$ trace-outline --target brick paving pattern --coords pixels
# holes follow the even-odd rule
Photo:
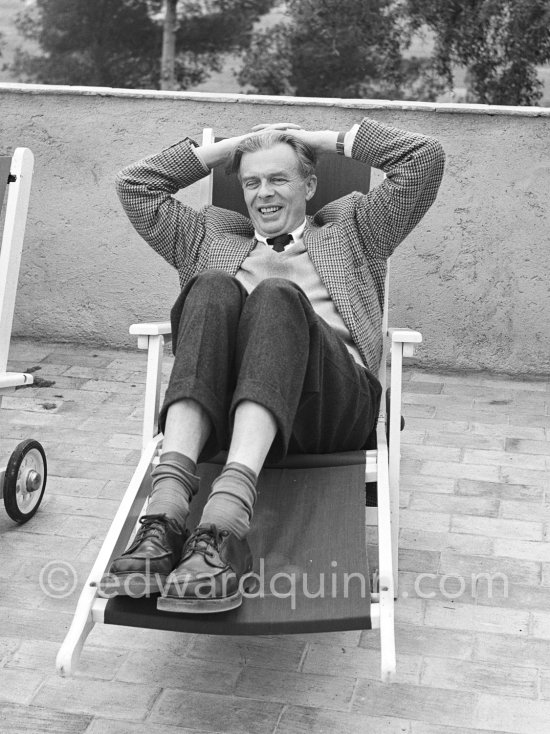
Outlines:
[[[112,734],[188,734],[192,732],[258,734],[304,734],[308,732],[390,734],[547,734],[550,730],[550,450],[550,380],[521,381],[483,374],[436,374],[405,367],[400,550],[400,586],[396,612],[398,676],[392,685],[379,682],[378,632],[358,632],[254,638],[209,637],[96,625],[87,641],[76,676],[64,680],[55,672],[55,655],[66,632],[80,590],[139,457],[145,353],[14,340],[9,370],[34,372],[44,383],[4,396],[0,413],[0,455],[3,466],[19,439],[36,438],[44,444],[50,469],[46,494],[39,512],[27,525],[17,526],[0,509],[0,575],[2,579],[0,645],[0,732]],[[72,563],[79,581],[76,590],[60,599],[42,590],[39,576],[49,561]],[[375,558],[376,531],[368,529],[370,555]],[[59,590],[67,579],[60,572],[50,580]]]

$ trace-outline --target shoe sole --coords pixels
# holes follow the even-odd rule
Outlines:
[[[157,599],[157,610],[164,611],[175,613],[182,613],[203,614],[225,612],[239,607],[242,603],[242,594],[238,592],[232,596],[212,599],[202,598],[189,598],[162,596]]]
[[[167,575],[162,577],[157,574],[150,577],[146,577],[142,574],[135,573],[115,575],[116,581],[103,581],[98,586],[100,596],[111,598],[115,596],[124,596],[134,598],[141,598],[156,595],[162,592],[165,586]]]

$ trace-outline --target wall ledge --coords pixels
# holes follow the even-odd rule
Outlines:
[[[417,111],[453,114],[479,114],[492,116],[499,115],[538,117],[550,117],[550,107],[444,103],[385,100],[299,97],[244,94],[224,94],[201,92],[184,92],[153,90],[123,89],[104,87],[8,83],[0,83],[0,92],[10,92],[16,94],[91,96],[151,99],[192,100],[196,101],[229,104],[268,104],[282,106],[315,106],[377,110],[413,110]]]

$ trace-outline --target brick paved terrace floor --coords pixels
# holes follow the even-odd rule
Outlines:
[[[47,490],[39,512],[27,525],[17,526],[0,509],[0,622],[0,731],[105,734],[180,734],[193,732],[259,734],[303,734],[307,732],[389,734],[455,734],[508,732],[546,734],[550,729],[550,498],[548,475],[550,467],[550,381],[521,381],[483,374],[436,374],[405,368],[400,549],[400,593],[396,608],[398,675],[392,685],[379,682],[378,632],[358,632],[258,638],[209,637],[97,625],[87,640],[76,677],[63,680],[55,671],[54,658],[68,627],[78,595],[139,457],[142,391],[145,377],[145,353],[16,340],[12,344],[10,370],[35,372],[42,386],[21,389],[4,398],[0,412],[0,451],[2,466],[19,440],[34,437],[45,445],[49,467]],[[40,573],[50,561],[71,563],[78,576],[78,589],[62,599],[41,590]],[[63,575],[51,578],[62,594]],[[377,538],[369,536],[372,551]]]

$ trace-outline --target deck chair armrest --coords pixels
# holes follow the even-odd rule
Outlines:
[[[138,337],[138,349],[148,349],[149,345],[149,337],[162,336],[167,340],[171,340],[171,325],[169,321],[165,321],[161,322],[147,322],[132,324],[129,328],[129,333]]]
[[[415,345],[422,342],[422,336],[420,332],[407,328],[388,328],[388,335],[392,344],[403,344],[403,357],[410,357],[414,356]]]
[[[415,330],[408,328],[389,328],[388,333],[393,343],[394,342],[418,343],[422,343],[422,337],[421,333]]]
[[[161,335],[171,335],[171,325],[169,321],[158,322],[147,322],[132,324],[129,328],[129,333],[135,335],[152,335],[156,336]]]

